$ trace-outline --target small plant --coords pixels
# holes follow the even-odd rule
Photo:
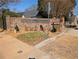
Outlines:
[[[56,32],[56,28],[54,27],[54,23],[52,24],[52,28],[51,32]]]

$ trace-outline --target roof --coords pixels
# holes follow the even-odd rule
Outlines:
[[[49,23],[50,21],[50,20],[42,18],[26,18],[22,20],[23,22],[32,23]]]

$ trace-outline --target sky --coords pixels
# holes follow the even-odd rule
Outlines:
[[[13,11],[19,12],[23,12],[24,11],[32,6],[37,4],[38,0],[20,0],[22,1],[16,4],[9,5],[8,8]],[[76,6],[75,9],[74,14],[77,15],[78,15],[78,2]],[[79,1],[77,0],[75,1],[77,2]]]
[[[77,5],[75,7],[74,15],[78,15],[78,0],[76,0]]]
[[[32,5],[36,5],[37,4],[37,0],[20,0],[22,1],[17,4],[9,5],[9,7],[10,9],[18,12],[22,12],[26,9],[30,8]]]

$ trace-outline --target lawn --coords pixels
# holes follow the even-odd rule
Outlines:
[[[36,31],[34,32],[30,32],[18,35],[19,36],[15,37],[22,41],[31,45],[34,45],[48,38],[48,35],[47,34],[43,32]]]

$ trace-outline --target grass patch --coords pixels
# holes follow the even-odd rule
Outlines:
[[[18,39],[24,42],[29,44],[34,45],[48,38],[48,35],[46,33],[42,32],[34,31],[36,32],[30,32],[22,34],[17,36]]]

